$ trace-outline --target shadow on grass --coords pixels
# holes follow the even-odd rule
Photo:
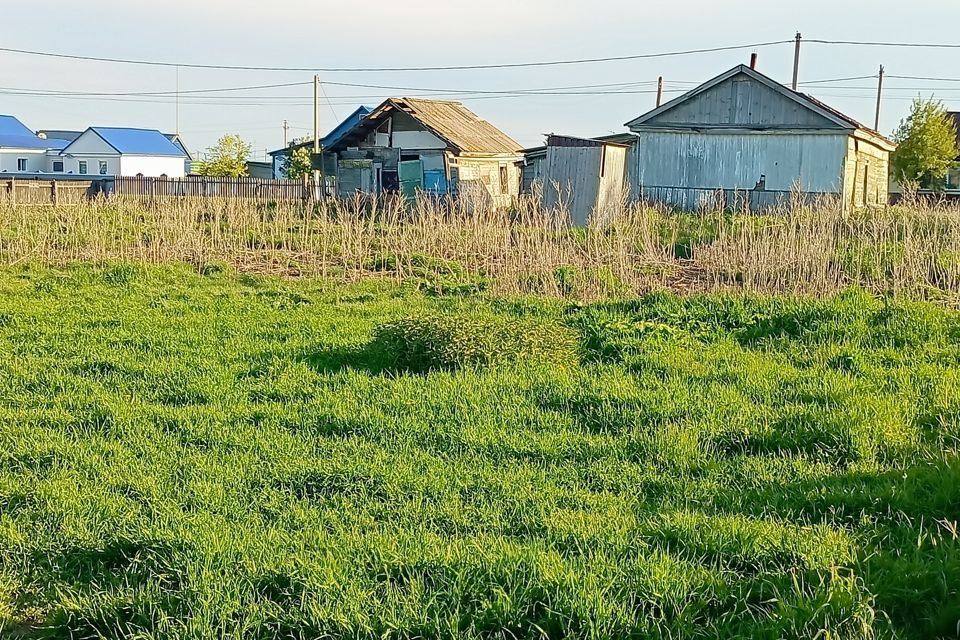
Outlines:
[[[823,522],[842,527],[854,527],[864,532],[864,543],[861,547],[858,571],[868,589],[875,597],[876,608],[885,614],[904,637],[943,638],[960,638],[960,540],[956,524],[960,521],[960,458],[954,457],[885,473],[847,473],[836,477],[720,496],[717,506],[720,511],[764,517],[774,514],[783,519]]]
[[[328,374],[352,370],[373,375],[404,373],[395,366],[378,345],[373,343],[359,345],[337,346],[327,346],[302,358],[303,362],[319,373]]]

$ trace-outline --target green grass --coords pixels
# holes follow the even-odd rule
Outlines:
[[[227,270],[110,265],[0,270],[0,637],[7,638],[652,638],[957,638],[960,619],[960,458],[960,316],[930,305],[886,301],[855,291],[826,300],[725,296],[679,298],[663,293],[628,302],[577,306],[553,300],[450,296],[432,289],[372,283],[351,286],[240,276]],[[410,329],[409,318],[462,318],[465,327],[551,327],[531,335],[530,349],[510,350],[503,340],[469,338],[470,349],[496,349],[495,357],[455,359],[456,367],[403,367],[378,337],[388,327]],[[581,350],[575,359],[540,358],[547,340],[574,334]],[[433,323],[417,339],[447,350],[461,335]]]

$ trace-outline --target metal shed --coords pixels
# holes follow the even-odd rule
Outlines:
[[[562,207],[570,213],[573,224],[583,226],[607,215],[611,209],[621,202],[625,192],[625,167],[628,147],[622,144],[600,140],[550,134],[545,147],[526,150],[523,166],[523,186],[525,194],[536,190],[535,184],[540,183],[544,205],[549,208]]]
[[[630,171],[634,173],[639,197],[688,210],[720,205],[761,209],[787,202],[797,194],[809,201],[822,199],[839,200],[845,208],[887,204],[889,154],[896,146],[888,139],[809,95],[795,92],[747,66],[741,64],[677,98],[633,120],[626,124],[637,137],[637,148]]]

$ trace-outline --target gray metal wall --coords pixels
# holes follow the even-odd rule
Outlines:
[[[763,84],[743,74],[739,74],[718,85],[675,106],[639,126],[643,127],[681,125],[685,124],[715,126],[729,125],[740,126],[798,128],[843,129],[839,125]]]
[[[791,191],[798,183],[801,190],[816,193],[840,193],[843,186],[843,166],[847,151],[847,134],[755,133],[641,132],[637,157],[638,167],[632,167],[627,171],[636,175],[643,188],[677,187],[691,189],[731,189],[752,190],[765,175],[765,189],[773,191]]]
[[[548,147],[543,173],[544,205],[550,209],[562,204],[569,212],[575,225],[582,226],[586,224],[598,201],[600,164],[602,147]]]

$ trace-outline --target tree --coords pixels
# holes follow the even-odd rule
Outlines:
[[[251,145],[243,140],[239,135],[228,134],[221,137],[216,146],[208,148],[206,160],[202,161],[199,170],[200,175],[224,177],[240,177],[248,175],[247,160],[251,151]]]
[[[921,188],[934,189],[943,187],[946,176],[960,154],[957,144],[957,133],[956,126],[941,102],[932,98],[928,99],[918,98],[913,102],[910,115],[901,122],[895,134],[895,141],[899,144],[892,157],[895,178],[903,184],[913,183]]]
[[[312,149],[302,145],[309,141],[305,138],[301,138],[293,140],[288,148],[289,153],[284,157],[281,163],[281,168],[284,175],[289,179],[297,180],[312,173],[312,165],[311,161],[312,153]]]

